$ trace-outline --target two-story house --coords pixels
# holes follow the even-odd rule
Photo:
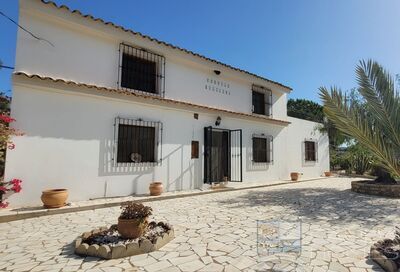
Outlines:
[[[21,178],[24,182],[24,191],[11,199],[16,205],[39,203],[41,191],[48,188],[69,188],[71,201],[95,198],[147,193],[150,181],[162,181],[166,191],[194,189],[227,179],[233,182],[269,182],[282,179],[287,180],[291,171],[302,172],[305,177],[317,177],[329,169],[328,137],[316,131],[316,123],[288,117],[286,109],[287,96],[291,91],[290,87],[125,28],[53,3],[36,0],[20,0],[19,23],[43,39],[39,40],[22,31],[18,30],[15,69],[13,80],[12,116],[17,120],[13,125],[26,134],[15,138],[16,149],[7,153],[6,178]]]

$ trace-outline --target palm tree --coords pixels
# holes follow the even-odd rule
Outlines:
[[[356,69],[357,79],[359,87],[358,90],[363,100],[361,104],[347,97],[340,89],[333,87],[329,90],[324,87],[319,88],[321,98],[324,104],[324,112],[337,128],[346,135],[353,138],[362,145],[373,153],[377,164],[387,171],[391,175],[396,178],[400,178],[400,97],[395,85],[395,80],[383,67],[376,62],[370,60],[360,62]]]

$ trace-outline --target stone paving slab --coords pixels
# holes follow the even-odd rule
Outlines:
[[[49,215],[61,214],[65,213],[85,211],[90,210],[104,208],[119,206],[123,203],[128,201],[149,202],[185,197],[189,197],[206,194],[217,193],[221,193],[227,191],[232,191],[281,185],[293,183],[291,180],[278,180],[277,181],[259,182],[249,183],[243,182],[230,182],[228,187],[215,190],[209,184],[204,184],[204,188],[190,190],[166,192],[159,196],[139,195],[135,195],[120,197],[116,197],[93,199],[84,201],[72,202],[63,207],[55,209],[49,209],[42,206],[16,207],[4,209],[0,209],[0,223],[32,218]],[[327,177],[317,177],[315,178],[302,179],[297,182],[303,182],[322,179]]]
[[[170,222],[174,227],[176,238],[166,245],[160,251],[114,260],[102,260],[92,257],[83,258],[73,254],[72,241],[81,233],[99,226],[110,225],[115,223],[120,211],[118,207],[40,217],[0,224],[0,271],[7,271],[185,271],[267,271],[344,271],[383,271],[367,257],[372,243],[381,238],[393,238],[395,225],[400,225],[400,200],[355,194],[350,191],[351,178],[331,178],[301,183],[295,183],[278,186],[227,192],[164,200],[148,203],[154,210],[154,220]],[[256,245],[256,220],[298,220],[302,220],[303,238],[301,255],[279,254],[269,256],[258,256]]]

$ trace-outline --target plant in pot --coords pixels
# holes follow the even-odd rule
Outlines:
[[[45,208],[58,208],[62,207],[66,205],[66,201],[68,197],[68,190],[66,189],[48,189],[50,190],[46,190],[42,191],[41,199],[43,203]]]
[[[150,195],[152,196],[156,196],[161,195],[161,194],[163,191],[163,186],[162,182],[153,182],[151,183],[150,183],[149,187]]]
[[[132,202],[128,202],[121,206],[122,211],[118,219],[118,231],[123,238],[130,239],[135,239],[142,236],[148,225],[148,218],[152,213],[152,208],[144,205],[140,203]]]

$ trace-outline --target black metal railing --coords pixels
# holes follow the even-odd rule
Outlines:
[[[151,52],[145,49],[138,48],[122,43],[121,42],[119,49],[119,59],[118,82],[118,87],[122,89],[153,95],[161,96],[164,97],[165,89],[165,58],[162,56]]]
[[[114,124],[114,150],[113,155],[114,166],[144,165],[142,166],[151,165],[159,165],[162,161],[162,133],[163,127],[161,122],[147,121],[140,119],[133,119],[117,117]]]
[[[241,182],[243,179],[242,168],[242,130],[240,129],[233,130],[210,127],[204,127],[204,183],[215,183],[222,182],[225,178],[229,181]]]

